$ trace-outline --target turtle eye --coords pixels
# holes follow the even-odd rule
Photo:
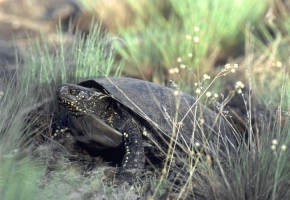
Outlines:
[[[79,94],[80,91],[76,89],[71,89],[69,90],[70,94],[75,95]]]

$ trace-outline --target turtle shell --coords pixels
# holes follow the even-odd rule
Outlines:
[[[119,77],[121,78],[102,78],[87,80],[79,83],[78,85],[89,88],[94,88],[108,94],[113,98],[118,101],[142,119],[143,119],[143,125],[149,133],[148,137],[156,142],[162,138],[163,143],[169,142],[171,138],[178,144],[183,144],[182,147],[188,147],[192,144],[199,144],[204,145],[212,152],[216,152],[216,150],[224,152],[225,150],[234,151],[237,147],[237,141],[224,119],[208,108],[197,102],[195,98],[188,94],[163,86],[149,82],[131,78]]]

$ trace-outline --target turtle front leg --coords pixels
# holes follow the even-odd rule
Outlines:
[[[130,121],[126,123],[123,129],[123,133],[125,146],[126,149],[122,164],[122,167],[124,170],[129,169],[143,169],[145,164],[145,155],[144,151],[142,135],[140,129],[139,129],[137,124],[134,120]]]
[[[64,137],[64,136],[69,130],[70,129],[68,123],[68,119],[66,116],[65,118],[57,121],[53,123],[51,127],[52,129],[52,131],[51,138],[55,140],[58,140]]]

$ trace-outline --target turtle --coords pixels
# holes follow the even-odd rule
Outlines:
[[[68,124],[72,134],[76,140],[89,146],[98,149],[105,149],[123,146],[125,150],[121,168],[125,170],[144,168],[145,162],[144,148],[151,147],[158,151],[161,160],[167,157],[171,148],[173,157],[177,157],[181,154],[190,155],[197,148],[202,149],[213,155],[217,155],[222,158],[237,151],[238,144],[237,139],[223,118],[207,107],[203,105],[192,96],[179,90],[153,83],[137,79],[124,77],[116,78],[99,78],[86,80],[76,84],[64,84],[60,85],[57,91],[57,98],[60,104],[68,110]]]

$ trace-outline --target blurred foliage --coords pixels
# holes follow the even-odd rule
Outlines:
[[[252,1],[248,0],[240,1],[226,1],[222,0],[214,1],[205,1],[201,0],[193,1],[179,1],[175,0],[167,1],[139,1],[137,4],[136,1],[126,0],[128,1],[114,1],[117,7],[125,6],[127,12],[123,11],[120,15],[131,16],[130,20],[121,24],[117,24],[119,36],[124,39],[125,45],[119,48],[119,52],[127,63],[124,72],[131,76],[140,77],[158,82],[167,81],[171,79],[178,81],[184,80],[183,85],[192,83],[192,78],[197,82],[203,74],[213,71],[216,64],[222,60],[223,64],[232,56],[237,56],[236,52],[243,54],[244,50],[243,43],[244,39],[243,32],[246,23],[255,22],[260,19],[267,6],[267,1]],[[195,77],[185,69],[181,68],[180,65],[186,65],[195,73]],[[173,68],[178,68],[179,72],[172,75],[169,70]],[[86,4],[94,5],[93,1],[85,0]],[[101,16],[105,24],[107,19],[105,16]],[[179,57],[182,61],[176,62]],[[94,8],[98,8],[97,3]],[[112,7],[108,10],[112,11]]]

